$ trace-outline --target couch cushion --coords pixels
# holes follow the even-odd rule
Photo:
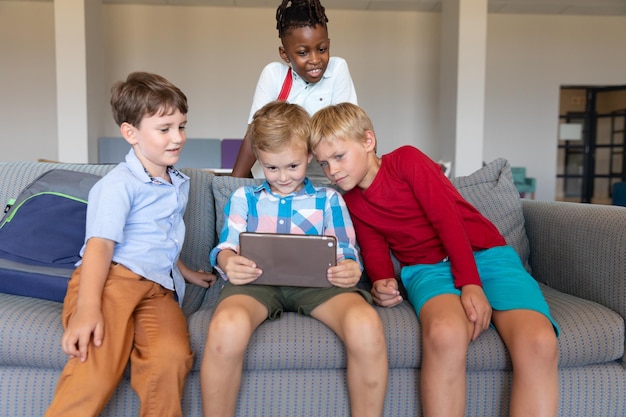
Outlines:
[[[280,320],[264,323],[252,337],[245,359],[245,369],[264,369],[337,368],[345,367],[345,351],[341,342],[333,332],[320,322],[294,313],[285,313]],[[0,364],[4,366],[20,366],[62,369],[67,359],[60,346],[62,333],[61,318],[62,303],[6,294],[0,294]],[[541,284],[542,290],[561,329],[561,335],[559,339],[560,367],[576,367],[613,361],[623,356],[624,321],[618,314],[601,305],[559,292]],[[421,337],[419,326],[413,308],[405,301],[399,306],[392,308],[375,307],[382,319],[385,331],[391,368],[415,368],[420,366],[421,348],[419,341]],[[490,328],[481,335],[477,341],[471,344],[468,354],[468,371],[478,371],[510,369],[509,356],[496,331]],[[194,370],[198,371],[213,308],[196,312],[190,316],[188,323],[192,349],[195,353]],[[298,349],[294,349],[294,342],[298,342]]]
[[[473,205],[496,226],[508,244],[514,248],[520,257],[526,269],[530,272],[530,266],[528,260],[530,250],[525,228],[520,196],[514,184],[509,162],[502,158],[498,158],[466,177],[455,177],[451,181],[464,198]]]
[[[314,319],[299,316],[295,313],[284,313],[280,320],[263,323],[252,336],[245,358],[244,368],[258,370],[317,368],[329,369],[345,367],[345,350],[340,340],[329,328]],[[599,304],[561,293],[544,285],[540,284],[554,318],[559,324],[561,331],[559,342],[560,368],[576,367],[613,361],[623,356],[624,322],[618,314]],[[420,327],[413,309],[407,301],[393,308],[375,307],[383,323],[387,343],[390,368],[419,368],[421,364],[421,338]],[[468,353],[468,371],[494,371],[511,369],[509,355],[496,330],[491,327],[471,344]],[[196,354],[193,370],[198,370],[213,309],[196,311],[188,321],[192,349]]]
[[[212,183],[215,177],[212,173],[196,169],[182,168],[181,172],[190,177],[190,186],[189,199],[184,217],[186,230],[185,239],[181,255],[182,260],[191,270],[212,271],[209,259],[209,255],[216,242],[215,213]],[[205,288],[187,283],[182,307],[186,317],[197,310],[203,302],[207,292]]]
[[[8,162],[0,162],[0,199],[0,204],[5,204],[12,198],[16,198],[19,193],[30,183],[39,176],[48,171],[54,169],[64,169],[88,173],[103,176],[115,166],[110,165],[72,164],[58,163]]]
[[[68,360],[61,348],[61,339],[63,332],[61,321],[62,303],[53,301],[0,293],[0,366],[20,366],[57,369],[61,370]]]
[[[227,176],[217,176],[213,182],[213,193],[215,201],[216,223],[216,230],[218,239],[224,223],[224,209],[230,197],[235,190],[243,186],[260,184],[264,181],[261,179],[239,178]]]
[[[577,367],[614,361],[622,357],[624,350],[624,322],[621,316],[608,308],[596,303],[563,293],[540,283],[541,289],[550,307],[551,314],[560,327],[561,332],[558,340],[559,352],[559,368]],[[474,371],[510,369],[510,359],[503,343],[495,330],[491,328],[478,338],[476,342],[472,343],[468,352],[468,371]]]

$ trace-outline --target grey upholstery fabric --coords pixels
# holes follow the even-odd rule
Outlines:
[[[600,303],[619,313],[622,317],[626,317],[626,281],[624,277],[626,270],[626,207],[555,202],[523,200],[523,207],[528,235],[532,243],[530,259],[535,278],[560,291]]]

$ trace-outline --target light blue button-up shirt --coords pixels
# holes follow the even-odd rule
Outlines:
[[[132,148],[126,157],[126,161],[121,163],[95,184],[89,194],[85,242],[92,237],[106,238],[115,242],[113,261],[123,265],[132,271],[171,290],[175,290],[181,304],[186,284],[177,264],[186,233],[183,218],[189,194],[189,178],[175,169],[170,168],[171,184],[160,178],[153,179],[147,174]],[[82,247],[80,256],[84,255],[85,246]]]

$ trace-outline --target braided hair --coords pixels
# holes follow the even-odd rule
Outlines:
[[[321,4],[319,0],[282,0],[281,4],[277,9],[276,15],[277,27],[279,38],[283,38],[290,30],[303,27],[313,27],[319,24],[325,28],[327,27],[328,18],[326,16],[325,9]]]

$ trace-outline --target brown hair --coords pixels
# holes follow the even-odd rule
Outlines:
[[[311,119],[310,145],[313,150],[321,141],[326,141],[331,142],[338,139],[348,139],[363,142],[366,138],[366,131],[374,131],[373,124],[366,112],[360,107],[351,103],[345,102],[323,108],[316,112]]]
[[[327,25],[328,19],[325,13],[325,9],[321,4],[319,0],[283,0],[276,13],[277,27],[279,38],[281,38],[293,29],[307,26],[312,27],[319,25],[327,29]]]
[[[181,90],[160,75],[144,72],[134,72],[129,74],[126,80],[115,83],[111,90],[111,106],[114,120],[120,126],[125,122],[138,128],[144,116],[150,117],[157,113],[161,115],[170,114],[178,110],[183,114],[187,114],[188,110],[187,98]]]
[[[308,154],[310,151],[309,141],[310,131],[310,117],[306,111],[301,106],[294,104],[281,101],[272,101],[265,105],[255,113],[252,121],[249,126],[247,135],[250,135],[252,150],[256,154],[258,150],[274,153],[278,152],[295,143],[301,142],[300,144],[306,148]]]

